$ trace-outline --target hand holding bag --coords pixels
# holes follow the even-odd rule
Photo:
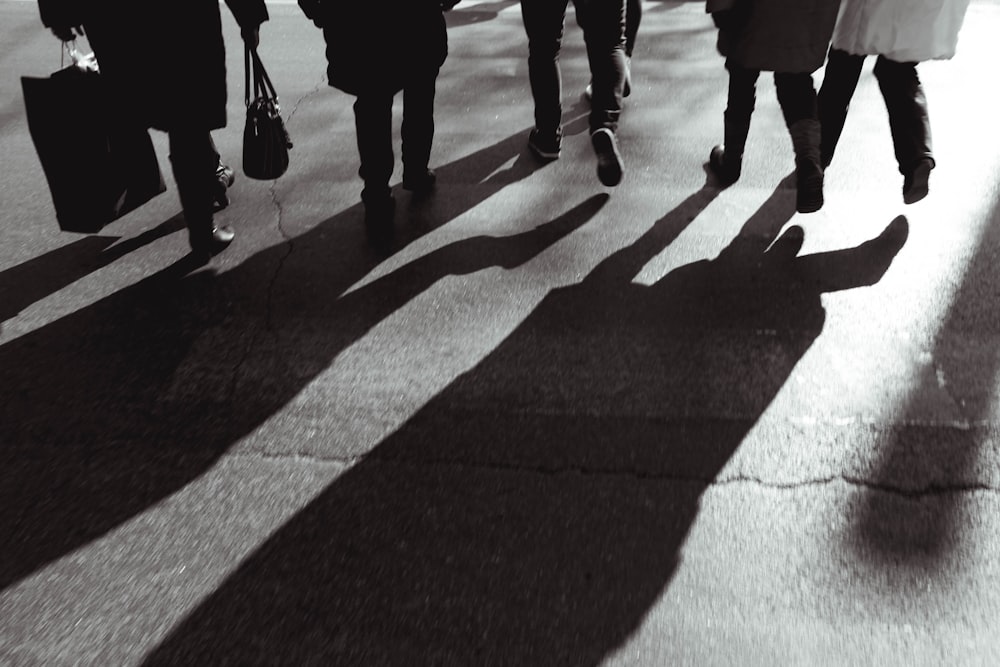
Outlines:
[[[292,144],[281,115],[276,92],[255,48],[245,43],[245,96],[247,112],[243,141],[243,171],[250,178],[261,180],[276,179],[286,172],[289,164],[289,154]],[[253,99],[251,99],[251,78],[253,82]]]
[[[48,77],[21,77],[28,128],[49,187],[59,226],[64,231],[96,233],[106,225],[145,203],[166,189],[148,129],[116,116],[109,103],[104,81],[92,54],[82,55],[69,43],[64,43],[73,63]]]

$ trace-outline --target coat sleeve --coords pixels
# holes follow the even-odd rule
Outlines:
[[[39,0],[39,8],[41,20],[45,27],[62,26],[76,26],[82,24],[82,15],[78,8],[81,3],[70,0]]]
[[[270,18],[265,5],[264,0],[225,0],[234,16],[238,24],[242,27],[256,27]]]

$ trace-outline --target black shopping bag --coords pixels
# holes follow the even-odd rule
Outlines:
[[[166,189],[149,133],[145,127],[130,125],[119,116],[112,116],[104,81],[100,73],[76,63],[45,78],[21,77],[29,131],[49,186],[59,226],[64,231],[93,233],[148,201]]]

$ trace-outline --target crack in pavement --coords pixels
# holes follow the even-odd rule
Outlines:
[[[278,178],[272,180],[268,189],[269,197],[276,214],[276,228],[286,247],[285,253],[281,256],[265,290],[264,309],[264,332],[271,332],[274,328],[272,319],[274,290],[286,262],[294,250],[294,237],[288,233],[285,227],[285,210],[277,190]],[[228,401],[232,403],[236,397],[239,378],[245,365],[259,341],[262,334],[256,333],[250,338],[241,356],[234,366],[231,378]],[[284,121],[287,128],[292,120],[298,110],[305,101],[325,88],[326,77],[325,73],[311,90],[307,91],[296,100]]]
[[[580,466],[531,466],[497,463],[482,463],[445,459],[402,459],[394,457],[382,457],[375,453],[349,457],[323,456],[298,452],[293,453],[244,451],[233,455],[270,461],[297,462],[307,465],[338,465],[349,468],[363,461],[371,463],[416,468],[443,468],[466,469],[483,472],[521,473],[546,477],[571,476],[602,478],[630,478],[637,481],[688,484],[717,488],[740,485],[749,485],[777,491],[793,491],[813,487],[822,487],[840,483],[850,486],[915,500],[926,498],[978,492],[1000,495],[1000,489],[981,483],[931,484],[916,489],[873,482],[864,478],[842,474],[787,482],[777,482],[743,474],[711,478],[643,472],[634,470]]]

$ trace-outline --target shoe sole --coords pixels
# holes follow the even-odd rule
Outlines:
[[[554,152],[541,150],[538,146],[531,142],[529,142],[529,148],[534,155],[540,159],[548,161],[559,159],[561,153],[561,149]]]
[[[914,170],[912,186],[903,193],[903,198],[904,204],[913,204],[925,198],[929,193],[929,177],[931,169],[931,164],[927,161],[921,161]]]
[[[622,180],[624,172],[624,165],[613,133],[607,129],[599,129],[591,135],[592,144],[598,159],[597,171],[599,180],[606,186],[611,187],[618,185]]]

